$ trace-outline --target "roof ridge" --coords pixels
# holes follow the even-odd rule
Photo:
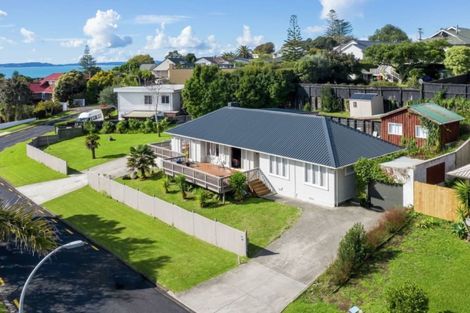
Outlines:
[[[285,112],[281,111],[271,110],[267,108],[255,108],[235,107],[226,106],[221,108],[221,109],[225,108],[232,109],[240,110],[253,111],[267,113],[280,114],[285,115],[289,115],[301,117],[312,118],[320,118],[324,117],[319,115],[313,114],[303,114],[291,112]]]
[[[329,125],[329,121],[331,121],[331,119],[326,119],[328,118],[323,117],[323,123],[322,121],[325,131],[325,137],[327,144],[328,153],[329,153],[332,160],[335,168],[339,167],[338,166],[338,161],[336,155],[336,149],[335,144],[333,141],[333,136],[331,136],[331,131]]]

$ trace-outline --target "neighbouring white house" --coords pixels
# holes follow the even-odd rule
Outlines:
[[[186,68],[189,66],[187,61],[185,59],[181,58],[167,58],[164,60],[152,69],[151,70],[154,75],[157,79],[168,79],[169,77],[169,71],[170,69],[181,68]]]
[[[333,48],[333,51],[344,54],[352,54],[356,59],[361,60],[364,58],[364,53],[365,49],[373,45],[381,43],[379,42],[364,40],[358,40],[354,39]]]
[[[181,84],[164,84],[162,85],[142,86],[120,87],[113,90],[117,93],[118,107],[118,113],[119,119],[132,118],[155,118],[158,116],[174,116],[181,110],[181,92],[184,86]]]
[[[353,93],[349,99],[349,107],[350,117],[357,118],[367,118],[384,113],[383,97],[375,93]]]
[[[225,69],[234,67],[233,63],[227,60],[222,57],[201,57],[200,59],[199,57],[195,63],[197,65],[216,65],[220,68],[225,68]]]
[[[275,110],[249,109],[227,106],[167,131],[172,136],[171,143],[152,146],[159,157],[159,165],[167,175],[185,174],[187,181],[222,194],[227,191],[228,177],[235,171],[241,171],[247,176],[250,187],[258,194],[258,189],[265,194],[262,189],[284,196],[326,206],[336,206],[355,196],[355,176],[353,165],[360,157],[373,158],[397,151],[399,147],[335,122],[326,117]]]

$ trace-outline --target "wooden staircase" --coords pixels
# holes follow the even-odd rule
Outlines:
[[[250,189],[256,196],[261,197],[267,195],[271,193],[271,191],[260,179],[256,179],[254,180],[249,182],[249,184],[248,184]]]

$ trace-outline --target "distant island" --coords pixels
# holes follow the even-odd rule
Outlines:
[[[0,67],[7,67],[11,68],[20,67],[42,67],[61,66],[79,66],[79,64],[77,63],[61,64],[56,64],[40,62],[26,62],[24,63],[6,63],[0,64]],[[113,66],[118,66],[123,64],[126,62],[101,62],[96,64],[99,66],[100,65]]]

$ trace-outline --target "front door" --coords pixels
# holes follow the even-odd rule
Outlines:
[[[232,147],[231,150],[231,167],[234,168],[241,168],[241,149]]]
[[[259,168],[259,159],[260,157],[258,152],[254,152],[253,154],[254,168]]]

